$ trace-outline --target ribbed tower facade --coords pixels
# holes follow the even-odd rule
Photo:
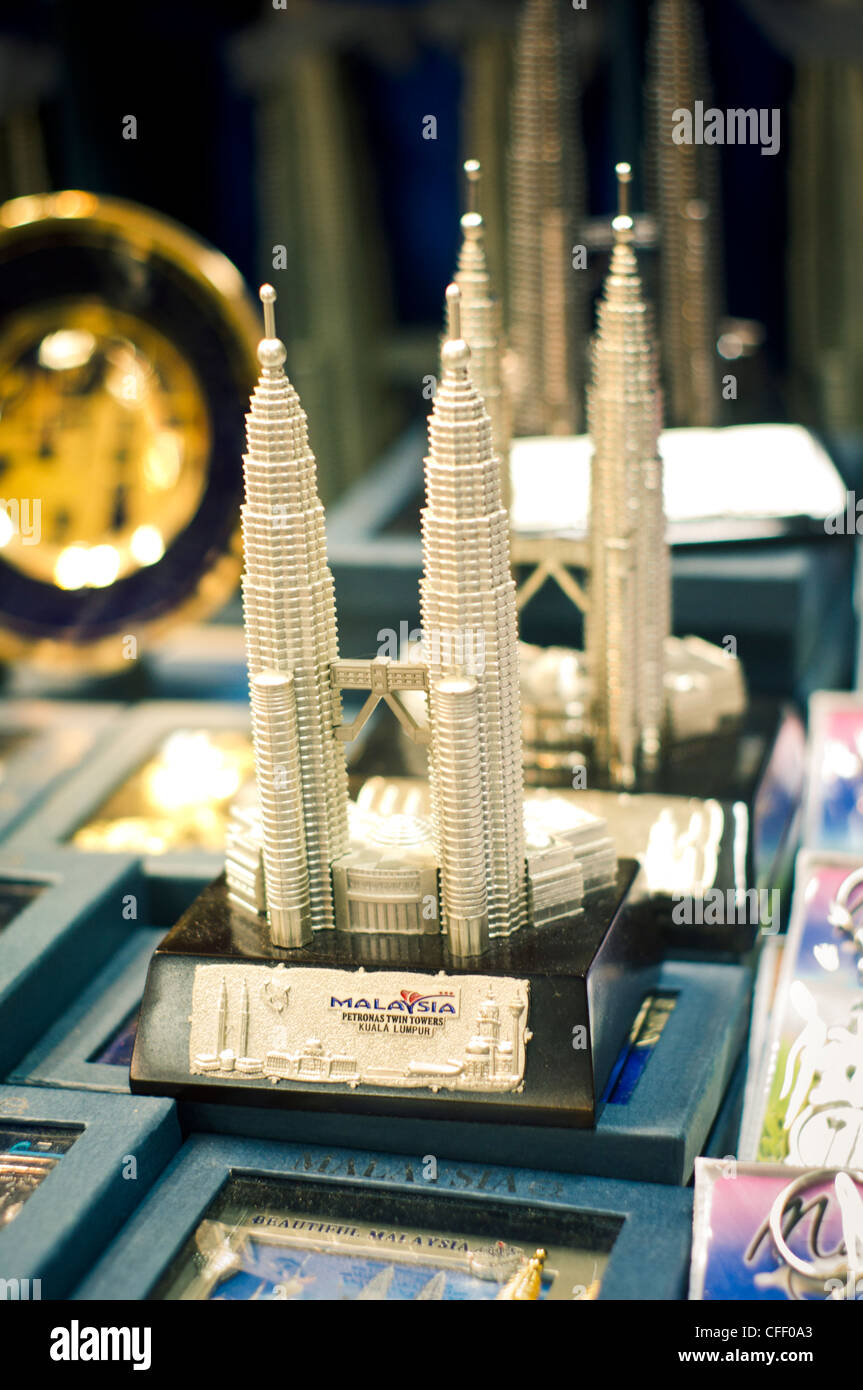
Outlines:
[[[472,194],[469,209],[461,219],[462,241],[454,280],[461,293],[462,331],[471,351],[471,376],[491,419],[493,448],[500,461],[503,506],[509,511],[511,501],[509,456],[511,439],[510,401],[503,382],[502,361],[504,344],[501,303],[493,291],[486,256],[484,219],[474,205],[476,195]],[[465,166],[471,189],[475,189],[479,173],[477,161],[468,161]]]
[[[662,411],[651,311],[645,301],[633,247],[631,217],[622,214],[613,221],[615,241],[610,268],[598,306],[596,332],[592,347],[592,380],[588,390],[588,427],[593,444],[590,511],[590,591],[586,627],[586,646],[593,693],[592,719],[596,759],[616,786],[631,786],[638,772],[654,770],[659,757],[664,715],[664,644],[670,628],[670,579],[664,515],[662,466],[658,448]],[[628,166],[619,166],[620,180],[629,180]]]
[[[429,422],[429,452],[425,462],[426,505],[422,514],[423,572],[420,587],[421,616],[431,692],[430,790],[439,855],[462,816],[458,783],[453,789],[438,773],[435,748],[436,683],[449,676],[475,677],[477,683],[476,708],[482,782],[484,854],[490,934],[510,933],[525,924],[526,884],[516,593],[510,569],[507,513],[502,504],[499,463],[493,451],[491,421],[469,374],[470,350],[461,335],[458,288],[452,285],[447,295],[450,312],[449,337],[442,350],[442,372]]]
[[[721,267],[718,151],[713,145],[674,143],[675,111],[693,111],[696,100],[709,109],[711,98],[701,12],[696,0],[654,0],[650,28],[646,120],[649,205],[659,222],[661,343],[670,421],[678,426],[708,426],[715,424],[719,397],[716,345],[721,288]]]
[[[467,676],[448,676],[436,681],[430,691],[430,705],[434,736],[434,764],[438,803],[458,808],[458,814],[441,814],[434,819],[440,868],[440,894],[442,925],[448,936],[451,954],[465,958],[482,954],[488,947],[489,924],[487,910],[485,808],[477,679]]]
[[[515,360],[515,432],[519,435],[572,434],[579,430],[582,410],[586,299],[585,271],[573,268],[573,249],[580,241],[585,209],[583,155],[579,122],[579,77],[572,47],[575,30],[571,8],[558,0],[525,0],[516,44],[508,177],[508,336]]]
[[[264,671],[291,674],[300,759],[299,784],[312,926],[316,929],[334,926],[331,862],[347,848],[347,776],[343,751],[333,736],[333,699],[330,664],[338,655],[334,584],[326,559],[324,512],[317,494],[315,459],[309,444],[306,417],[295,390],[284,373],[285,347],[275,336],[273,310],[274,292],[268,285],[260,292],[265,308],[267,336],[257,350],[262,369],[247,418],[247,452],[244,457],[245,499],[242,515],[245,556],[243,595],[247,656],[250,681]],[[269,768],[276,733],[270,717],[253,727],[257,767],[267,768],[268,786],[277,803],[267,808],[272,824],[287,826],[296,794],[290,768]],[[264,861],[266,869],[268,829],[264,819]]]

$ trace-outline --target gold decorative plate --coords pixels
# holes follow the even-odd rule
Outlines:
[[[242,493],[243,416],[255,373],[258,323],[240,274],[227,258],[167,218],[133,204],[76,190],[11,200],[0,208],[0,656],[107,672],[146,652],[149,641],[171,624],[203,618],[221,606],[234,590],[240,571],[239,507]]]

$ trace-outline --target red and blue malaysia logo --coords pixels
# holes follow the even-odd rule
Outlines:
[[[447,991],[431,994],[423,994],[418,991],[402,989],[398,996],[388,1001],[377,998],[357,997],[352,996],[342,999],[331,996],[330,1007],[334,1009],[363,1010],[374,1012],[401,1012],[412,1016],[422,1014],[453,1015],[457,1013],[456,991]]]

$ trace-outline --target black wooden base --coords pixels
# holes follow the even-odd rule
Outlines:
[[[381,937],[363,940],[337,931],[317,933],[312,946],[289,952],[271,947],[261,923],[229,905],[224,878],[218,879],[201,894],[158,948],[150,967],[131,1068],[132,1091],[200,1101],[385,1115],[500,1121],[513,1118],[536,1124],[585,1127],[595,1124],[598,1099],[644,995],[655,977],[661,952],[637,864],[623,860],[615,889],[593,893],[579,915],[551,926],[523,929],[507,939],[495,939],[488,953],[468,966],[450,957],[443,937],[393,938],[387,954]],[[199,965],[220,965],[230,988],[231,972],[251,964],[280,965],[344,970],[346,987],[370,981],[375,970],[441,972],[453,979],[473,975],[524,980],[530,985],[527,1025],[532,1035],[526,1047],[523,1087],[507,1092],[440,1090],[326,1082],[293,1077],[275,1082],[265,1077],[190,1072],[190,1023],[195,972]]]

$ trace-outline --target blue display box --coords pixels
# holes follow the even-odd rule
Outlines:
[[[226,1137],[193,1136],[108,1250],[71,1296],[77,1300],[146,1300],[231,1177],[287,1178],[314,1191],[349,1200],[353,1219],[362,1219],[363,1203],[378,1199],[382,1193],[398,1200],[402,1219],[410,1221],[411,1199],[435,1200],[435,1220],[442,1229],[459,1230],[492,1210],[509,1237],[518,1238],[518,1223],[529,1212],[533,1233],[544,1228],[550,1242],[561,1224],[576,1214],[589,1224],[593,1217],[613,1221],[618,1227],[598,1295],[601,1300],[679,1299],[683,1296],[689,1266],[692,1192],[659,1186],[436,1160],[434,1181],[423,1179],[434,1138],[426,1134],[426,1145],[410,1158],[334,1148],[304,1147]]]
[[[8,842],[8,848],[15,851],[38,845],[63,845],[94,817],[114,793],[157,753],[166,738],[179,731],[223,731],[246,734],[250,728],[248,703],[167,701],[142,703],[128,710],[88,761],[20,825]],[[224,868],[224,849],[172,849],[155,855],[137,847],[130,852],[141,853],[149,894],[142,918],[154,925],[172,925],[194,898]],[[84,858],[92,858],[88,850],[77,850]],[[168,820],[174,813],[169,805],[164,812]]]
[[[114,704],[98,706],[36,699],[10,699],[0,701],[0,838],[7,835],[68,774],[106,737],[121,711],[121,706]]]
[[[114,1045],[112,1061],[103,1060],[111,1051],[111,1042],[119,1036],[122,1044],[134,1039],[134,1019],[143,994],[147,971],[152,954],[164,934],[161,930],[136,929],[100,973],[21,1061],[8,1080],[22,1084],[129,1093],[129,1059],[132,1049]]]
[[[748,1056],[745,1048],[738,1061],[707,1141],[702,1151],[702,1156],[722,1158],[728,1158],[736,1156],[738,1149],[748,1067]]]
[[[474,1124],[460,1121],[386,1120],[371,1116],[179,1102],[183,1132],[203,1131],[321,1144],[347,1145],[409,1155],[432,1151],[440,1157],[517,1165],[670,1185],[685,1185],[692,1175],[695,1157],[703,1151],[742,1048],[748,1025],[751,973],[741,966],[667,963],[652,993],[675,994],[675,1005],[626,1104],[607,1099],[595,1130],[516,1125]]]
[[[0,1076],[4,1078],[128,937],[141,910],[145,891],[138,861],[130,856],[83,855],[67,850],[43,851],[5,848],[0,855],[0,905],[6,925],[0,924]]]
[[[0,1224],[0,1282],[4,1298],[62,1299],[85,1274],[166,1167],[180,1145],[180,1132],[173,1103],[162,1100],[0,1085],[0,1129],[73,1135],[73,1142],[7,1224]]]

